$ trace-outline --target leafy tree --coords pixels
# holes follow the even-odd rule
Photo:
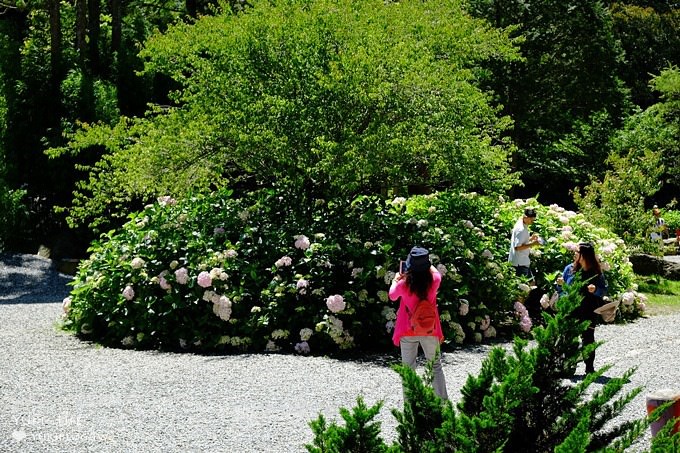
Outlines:
[[[80,122],[117,122],[121,111],[129,115],[141,114],[150,100],[166,100],[167,82],[149,77],[138,77],[135,72],[143,68],[137,53],[143,42],[154,30],[166,28],[168,24],[186,18],[186,11],[180,3],[163,0],[121,2],[117,0],[78,0],[74,2],[60,2],[56,0],[9,0],[0,3],[0,86],[4,112],[0,135],[0,145],[9,189],[25,188],[31,200],[40,200],[35,204],[40,212],[33,212],[31,223],[49,225],[34,237],[48,244],[56,228],[63,228],[63,221],[50,210],[53,205],[69,203],[76,179],[82,176],[73,167],[93,164],[101,157],[96,150],[81,158],[50,160],[43,153],[47,147],[64,145],[63,132],[72,133]],[[211,0],[191,1],[194,14],[205,13],[211,9]]]
[[[661,101],[645,110],[629,118],[623,130],[618,133],[613,141],[613,151],[608,161],[611,166],[602,180],[594,180],[582,191],[577,191],[575,199],[581,210],[597,223],[608,227],[626,239],[637,240],[643,244],[646,240],[649,220],[645,212],[645,203],[664,187],[668,192],[677,194],[680,187],[680,73],[675,67],[664,71],[652,80],[652,86],[661,93]]]
[[[482,17],[498,28],[510,30],[511,36],[521,40],[520,49],[524,59],[520,61],[502,62],[489,66],[494,73],[488,84],[495,90],[504,112],[513,118],[515,126],[511,136],[520,150],[514,160],[514,169],[520,171],[530,193],[550,193],[554,198],[580,183],[586,182],[589,174],[601,174],[601,164],[609,153],[605,144],[627,109],[626,91],[617,76],[624,57],[613,33],[611,16],[600,1],[562,0],[469,0],[469,9],[475,16]]]
[[[620,41],[625,53],[626,64],[622,66],[622,77],[626,84],[631,90],[632,101],[637,105],[645,109],[659,100],[649,83],[653,74],[658,74],[665,68],[671,65],[680,65],[680,10],[677,6],[673,8],[669,6],[668,2],[634,2],[645,6],[635,6],[631,4],[615,3],[610,6],[614,27],[615,36]],[[658,3],[666,4],[665,8]]]
[[[327,198],[419,185],[495,191],[506,189],[515,181],[507,163],[512,148],[501,136],[511,122],[490,105],[490,98],[476,86],[483,73],[479,63],[490,58],[512,59],[517,57],[506,35],[464,15],[459,1],[385,3],[378,0],[362,2],[320,0],[312,2],[258,2],[246,13],[203,17],[190,25],[177,25],[149,40],[141,55],[147,59],[145,74],[170,76],[178,86],[170,106],[156,106],[143,118],[121,120],[116,126],[89,126],[77,132],[64,152],[78,153],[102,147],[108,152],[90,171],[75,197],[70,219],[75,223],[92,220],[111,210],[123,216],[132,200],[148,200],[152,195],[171,194],[179,196],[191,189],[201,190],[226,185],[239,189],[287,185],[309,195]]]

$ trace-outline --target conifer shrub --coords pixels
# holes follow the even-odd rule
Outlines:
[[[406,396],[402,411],[391,409],[398,422],[396,441],[388,446],[375,429],[373,441],[363,445],[375,445],[375,449],[346,450],[341,451],[442,452],[582,452],[596,451],[623,452],[643,434],[656,414],[648,419],[618,422],[616,418],[627,404],[641,392],[639,387],[625,393],[623,387],[635,370],[631,369],[622,376],[610,378],[597,391],[589,391],[590,386],[610,368],[605,367],[580,379],[574,379],[574,366],[599,345],[580,347],[579,337],[589,323],[576,321],[570,314],[579,303],[578,284],[574,284],[560,300],[556,314],[544,314],[546,324],[533,330],[535,345],[530,347],[525,339],[516,338],[511,353],[500,347],[492,348],[477,376],[470,376],[461,391],[462,398],[455,408],[451,402],[440,400],[433,391],[429,373],[423,378],[406,366],[394,366],[401,376]],[[335,431],[342,430],[334,423],[324,430],[326,419],[322,415],[310,423],[315,435],[313,443],[306,446],[309,452],[338,451]],[[676,451],[661,449],[677,447],[680,434],[671,435],[671,423],[652,441],[652,451]],[[377,414],[382,402],[378,403],[369,411],[361,400],[354,413],[363,425],[370,425],[369,417]],[[356,426],[356,420],[346,426]],[[350,414],[344,408],[342,414]]]

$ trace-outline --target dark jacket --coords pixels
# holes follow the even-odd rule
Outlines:
[[[581,284],[580,292],[583,298],[579,307],[574,310],[573,315],[578,319],[582,321],[589,320],[592,327],[601,317],[593,311],[605,304],[602,298],[606,295],[607,289],[607,284],[603,274],[591,270],[587,271],[582,269],[575,273],[573,269],[573,263],[564,268],[563,277],[566,284],[571,284],[578,274]],[[591,283],[597,287],[594,293],[590,293],[587,288]]]

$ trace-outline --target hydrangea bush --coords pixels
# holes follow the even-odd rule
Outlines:
[[[84,337],[109,345],[143,348],[211,350],[292,351],[302,354],[354,349],[382,349],[390,346],[397,305],[386,298],[389,285],[411,246],[417,244],[430,248],[432,261],[443,275],[438,301],[447,343],[481,342],[509,329],[528,331],[527,323],[514,306],[524,293],[524,286],[507,262],[510,229],[527,201],[507,202],[472,194],[442,193],[389,200],[363,196],[347,202],[305,199],[268,190],[233,199],[227,190],[178,202],[167,197],[133,215],[122,229],[108,233],[90,247],[90,258],[81,263],[70,296],[64,302],[64,327]],[[538,269],[560,270],[571,259],[570,244],[578,239],[593,240],[606,260],[610,287],[616,294],[631,290],[632,269],[625,257],[624,245],[614,236],[557,207],[539,207],[539,218],[535,227],[549,242],[534,259]]]
[[[536,207],[538,216],[531,228],[545,240],[545,245],[531,250],[532,260],[532,267],[536,276],[537,285],[545,292],[541,304],[545,308],[554,306],[556,297],[554,282],[555,278],[562,273],[565,266],[571,262],[580,242],[588,242],[592,243],[604,272],[608,287],[608,293],[605,300],[620,303],[615,319],[622,321],[636,319],[645,312],[645,296],[636,292],[637,287],[634,283],[634,273],[628,258],[629,253],[624,241],[608,230],[591,224],[582,214],[567,210],[557,205],[541,206],[533,199],[527,200],[515,200],[504,205],[501,211],[511,217],[505,219],[508,225],[517,220],[526,206]]]

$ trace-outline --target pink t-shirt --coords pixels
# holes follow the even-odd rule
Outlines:
[[[415,309],[415,305],[419,302],[420,298],[408,290],[405,279],[401,279],[393,281],[389,291],[389,298],[394,301],[401,297],[400,305],[398,309],[393,336],[393,343],[399,347],[401,336],[413,336],[409,331],[408,315],[406,311],[406,306],[412,313]],[[438,337],[440,342],[444,339],[437,306],[436,302],[437,292],[441,282],[441,275],[435,268],[430,268],[433,275],[433,282],[428,294],[428,300],[435,304],[435,312],[437,316],[435,324],[435,332],[434,336]]]

